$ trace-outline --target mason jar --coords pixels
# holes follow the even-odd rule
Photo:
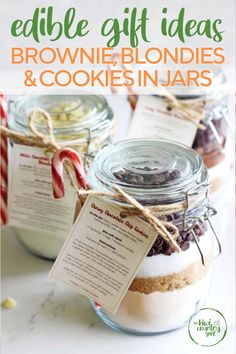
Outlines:
[[[229,169],[230,164],[228,159],[226,159],[226,144],[229,127],[231,126],[229,118],[228,93],[226,77],[220,69],[213,69],[211,79],[212,79],[212,83],[210,87],[195,86],[188,87],[177,83],[177,84],[172,87],[167,87],[168,91],[175,96],[178,100],[198,105],[204,110],[204,116],[200,122],[205,126],[205,130],[201,129],[197,130],[193,143],[192,148],[196,150],[202,157],[205,164],[209,171],[210,185],[211,183],[210,191],[212,195],[216,195],[218,191],[222,188],[225,182],[225,176],[222,174],[222,170]],[[149,93],[153,94],[156,98],[158,105],[158,101],[162,104],[165,98],[153,93],[156,89],[152,89]],[[138,96],[130,96],[129,99],[131,105],[135,108]],[[151,138],[156,136],[160,137],[158,132],[153,132],[153,136],[147,136]],[[147,137],[146,134],[142,136],[142,132],[138,137]],[[163,78],[160,83],[166,83]],[[168,139],[172,139],[171,135]]]
[[[209,218],[216,212],[210,206],[207,198],[208,182],[208,172],[200,156],[193,150],[183,145],[165,140],[149,139],[130,139],[104,148],[96,156],[92,166],[88,172],[88,182],[91,188],[103,192],[111,191],[114,183],[144,206],[150,208],[155,215],[155,206],[167,206],[169,211],[165,214],[157,216],[163,220],[172,222],[180,230],[176,241],[181,250],[178,254],[159,234],[136,275],[115,314],[110,313],[93,302],[93,306],[98,316],[108,325],[115,329],[134,334],[147,335],[173,330],[186,324],[192,315],[204,305],[209,291],[211,274],[209,265],[214,256],[220,253],[220,245]],[[173,205],[183,207],[179,212],[173,212]],[[212,251],[212,244],[217,245],[217,253]]]
[[[23,96],[18,98],[15,102],[11,102],[9,106],[9,127],[13,130],[27,135],[31,134],[28,128],[28,122],[29,116],[33,109],[39,108],[48,112],[51,116],[56,142],[62,146],[72,147],[78,151],[84,158],[88,158],[90,162],[94,155],[99,150],[105,145],[109,143],[113,129],[114,124],[113,113],[107,101],[103,96],[89,95],[39,95],[35,96]],[[16,227],[16,232],[19,239],[26,248],[35,255],[50,259],[55,259],[65,240],[67,234],[56,234],[48,230],[39,232],[33,230]],[[38,130],[43,133],[47,134],[47,129],[42,115],[39,111],[35,123]],[[77,202],[77,207],[75,211],[75,217],[78,213],[79,205]],[[11,148],[15,145],[11,143]],[[45,196],[46,200],[49,197]]]

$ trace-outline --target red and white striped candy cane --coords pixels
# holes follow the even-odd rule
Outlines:
[[[96,302],[94,302],[95,308],[98,310],[100,310],[102,306]]]
[[[65,192],[64,188],[63,165],[65,160],[69,160],[71,163],[75,173],[78,185],[79,188],[85,189],[87,188],[86,177],[85,179],[86,174],[82,159],[81,158],[76,151],[70,148],[62,148],[57,151],[54,155],[52,162],[53,191],[54,197],[58,199],[63,197]]]
[[[5,225],[7,222],[7,199],[8,177],[8,163],[7,142],[7,138],[1,136],[1,157],[0,161],[1,179],[0,183],[1,191],[0,201],[1,205],[1,225]],[[1,125],[6,126],[7,126],[7,102],[5,97],[0,91],[0,111]]]

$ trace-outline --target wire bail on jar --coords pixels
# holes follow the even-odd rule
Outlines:
[[[217,212],[214,208],[209,205],[206,206],[207,210],[201,217],[196,217],[192,216],[188,217],[187,214],[190,208],[191,203],[190,198],[198,196],[200,193],[205,192],[205,200],[208,196],[208,191],[209,183],[201,183],[185,192],[185,206],[183,220],[183,228],[192,234],[197,247],[200,254],[203,266],[207,265],[213,261],[221,254],[222,250],[221,244],[218,237],[216,232],[209,218],[217,214]],[[206,220],[209,225],[217,245],[218,249],[217,254],[213,256],[210,260],[206,261],[202,250],[196,234],[195,235],[194,228],[195,226],[203,223]]]
[[[214,116],[214,110],[210,112],[208,118],[205,120],[208,125],[209,126],[216,141],[218,145],[221,152],[224,153],[225,151],[224,146],[221,144],[223,143],[220,134],[219,134],[215,125],[213,122]],[[223,106],[219,112],[218,111],[219,117],[219,119],[224,119],[225,122],[228,127],[230,132],[233,134],[233,130],[231,126],[231,123],[228,118],[229,116],[229,109],[227,105],[223,105]]]
[[[92,139],[94,143],[93,135],[96,131],[106,129],[108,126],[107,122],[104,121],[97,124],[92,127],[87,128],[83,129],[88,132],[87,133],[86,148],[84,155],[84,163],[85,165],[89,165],[90,162],[89,161],[90,159],[94,159],[95,155],[95,153],[92,153],[90,150]],[[106,146],[105,144],[104,146]]]

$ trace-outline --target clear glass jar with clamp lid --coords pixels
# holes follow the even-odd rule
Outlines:
[[[210,186],[210,192],[213,198],[218,195],[218,193],[223,187],[225,182],[225,178],[222,174],[222,170],[228,169],[230,165],[229,159],[229,155],[227,159],[227,140],[229,131],[232,130],[232,124],[229,117],[228,96],[228,90],[226,78],[220,69],[213,68],[211,77],[212,83],[209,87],[197,86],[189,87],[177,84],[172,87],[166,87],[169,93],[175,97],[180,103],[184,103],[201,108],[203,111],[203,117],[200,123],[206,128],[204,129],[198,129],[191,147],[197,151],[202,156],[204,163],[209,170]],[[145,138],[163,138],[159,128],[156,132],[154,127],[148,131],[144,129],[140,129],[138,135],[131,134],[132,137]],[[152,86],[148,89],[144,90],[144,93],[151,95],[156,98],[156,105],[160,104],[160,110],[163,111],[163,103],[166,98],[161,96],[161,91]],[[139,96],[130,96],[129,99],[132,105],[135,107]],[[165,80],[160,75],[160,84],[166,84]],[[175,140],[170,133],[169,140]],[[155,118],[158,119],[158,111]],[[168,110],[168,106],[165,108]],[[155,125],[153,121],[153,126]]]
[[[30,135],[28,124],[30,112],[35,109],[41,109],[47,112],[51,117],[55,139],[59,145],[76,149],[84,158],[86,163],[87,158],[90,162],[96,153],[105,145],[107,145],[110,141],[114,126],[113,113],[107,101],[103,96],[89,95],[39,95],[35,96],[24,96],[20,97],[14,102],[10,102],[9,107],[9,126],[12,130],[26,135]],[[26,228],[16,227],[16,231],[19,239],[28,250],[37,255],[46,258],[55,259],[66,238],[67,233],[61,234],[51,231],[46,222],[44,230],[37,232],[29,227]],[[47,135],[47,127],[43,116],[40,111],[36,114],[35,121],[35,125],[39,132]],[[45,192],[45,198],[41,192],[41,204],[43,197],[46,204],[49,199]],[[78,202],[75,212],[75,216],[78,213],[79,207]]]
[[[202,307],[206,300],[210,285],[210,262],[221,253],[221,247],[219,241],[210,219],[216,212],[209,204],[207,197],[208,189],[208,173],[201,158],[194,150],[182,145],[165,140],[151,139],[131,139],[110,146],[100,151],[95,158],[93,165],[88,172],[88,181],[91,188],[102,192],[111,191],[114,183],[121,187],[124,191],[150,210],[155,215],[162,220],[170,221],[178,228],[179,234],[176,240],[181,250],[178,254],[167,241],[159,235],[141,266],[115,314],[109,313],[95,304],[94,307],[99,317],[107,324],[115,329],[135,334],[143,335],[155,334],[175,329],[186,324],[190,317]]]

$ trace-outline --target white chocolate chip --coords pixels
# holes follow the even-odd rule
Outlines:
[[[64,112],[63,114],[58,115],[58,120],[61,121],[67,121],[67,116]]]
[[[17,304],[16,300],[12,299],[14,298],[9,297],[7,298],[2,302],[1,306],[6,309],[11,309],[17,306]]]

